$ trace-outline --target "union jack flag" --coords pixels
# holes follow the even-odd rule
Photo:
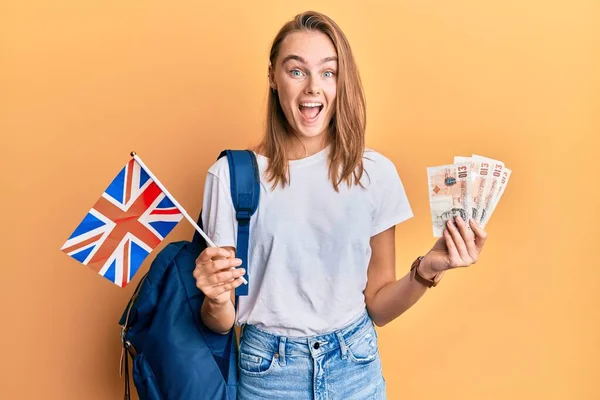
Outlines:
[[[76,260],[91,268],[105,278],[121,287],[125,287],[130,281],[148,255],[171,231],[184,216],[169,199],[144,169],[135,159],[131,159],[115,178],[65,243],[61,250]]]

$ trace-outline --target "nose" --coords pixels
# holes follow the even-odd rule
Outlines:
[[[307,79],[307,85],[305,91],[306,94],[317,95],[321,94],[322,90],[318,84],[317,83],[316,79],[311,77],[311,78]]]

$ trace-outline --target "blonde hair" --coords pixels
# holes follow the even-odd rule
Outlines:
[[[328,36],[336,49],[338,61],[337,88],[335,107],[329,126],[329,136],[327,140],[331,146],[329,157],[329,177],[335,190],[339,192],[339,184],[345,181],[350,187],[353,183],[361,185],[360,180],[364,171],[363,162],[363,154],[365,146],[366,112],[364,92],[358,70],[348,41],[339,27],[332,19],[318,12],[308,11],[297,15],[283,26],[275,37],[271,47],[270,56],[271,66],[275,66],[282,42],[289,34],[300,31],[318,31]],[[284,187],[290,182],[288,160],[285,144],[288,140],[291,128],[285,116],[276,92],[269,90],[267,109],[267,122],[265,135],[257,147],[269,160],[267,171],[267,181],[273,181],[273,189],[280,184]]]

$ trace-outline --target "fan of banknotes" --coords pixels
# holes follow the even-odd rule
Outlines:
[[[502,161],[496,160],[478,155],[474,155],[470,157],[454,156],[454,164],[431,167],[427,168],[429,188],[429,197],[434,237],[442,237],[447,221],[459,215],[466,221],[472,218],[479,222],[483,228],[488,223],[506,188],[512,172]]]

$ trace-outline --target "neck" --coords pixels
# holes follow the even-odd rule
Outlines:
[[[296,136],[289,137],[289,139],[285,145],[285,151],[289,160],[294,160],[308,157],[319,152],[329,145],[331,141],[328,134],[324,132],[324,133],[316,137],[310,138],[303,138]],[[267,156],[266,147],[266,142],[264,138],[263,141],[250,149],[263,156]]]
[[[311,138],[306,138],[294,137],[288,144],[287,149],[287,153],[289,160],[293,160],[305,158],[315,154],[326,148],[329,143],[328,135],[324,134],[319,135],[319,136]]]

